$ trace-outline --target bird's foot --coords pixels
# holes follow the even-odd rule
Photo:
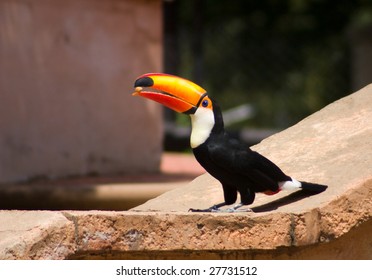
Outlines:
[[[191,208],[187,211],[190,212],[211,212],[213,211],[209,208],[205,209],[197,209]]]
[[[206,212],[221,213],[237,213],[252,212],[252,209],[248,208],[244,208],[242,209],[243,204],[240,203],[232,207],[225,209],[219,209],[226,204],[215,205],[209,208],[205,209],[197,209],[191,208],[190,207],[189,212],[203,212],[208,213]]]
[[[244,213],[253,212],[252,209],[248,208],[243,209],[227,208],[229,209],[224,209],[220,210],[220,212],[231,213]]]
[[[220,212],[221,210],[219,208],[226,205],[226,203],[221,203],[214,205],[206,209],[197,209],[191,208],[190,207],[189,212]]]
[[[227,209],[221,210],[221,212],[234,213],[253,212],[252,211],[252,209],[248,208],[242,208],[240,207],[245,206],[241,203],[238,204],[232,207]]]
[[[197,209],[191,208],[187,211],[190,212],[202,212],[200,213],[206,212],[204,213],[209,212],[218,212],[221,210],[214,206],[211,207],[206,209]]]

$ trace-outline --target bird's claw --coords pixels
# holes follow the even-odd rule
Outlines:
[[[200,212],[198,213],[202,212],[201,213],[205,212],[203,213],[212,212],[217,212],[221,211],[219,209],[214,207],[209,207],[211,208],[203,209],[197,209],[191,208],[187,211],[190,212]]]
[[[238,213],[253,212],[252,209],[248,208],[243,209],[237,208],[231,207],[233,208],[229,208],[225,210],[221,210],[222,212],[233,213]]]
[[[215,213],[239,213],[252,212],[252,209],[248,208],[240,209],[241,205],[238,205],[233,207],[225,209],[221,209],[215,206],[205,209],[197,209],[191,208],[187,211],[189,212],[210,213],[210,212]]]
[[[187,211],[190,212],[211,212],[211,209],[207,208],[209,209],[197,209],[191,208]]]

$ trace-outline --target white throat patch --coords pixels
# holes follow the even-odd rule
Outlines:
[[[214,114],[212,110],[201,107],[200,107],[196,110],[195,114],[191,114],[190,117],[191,117],[192,129],[191,135],[190,142],[192,148],[195,148],[202,144],[206,141],[210,134],[214,126],[215,122],[214,118]]]

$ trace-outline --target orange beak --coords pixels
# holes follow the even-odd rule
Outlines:
[[[206,90],[205,90],[191,81],[175,76],[161,73],[149,73],[138,77],[134,84],[135,90],[134,95],[139,95],[162,104],[175,111],[180,113],[191,114],[195,113],[202,100],[206,95]],[[148,88],[156,90],[154,91],[143,91],[143,88]]]

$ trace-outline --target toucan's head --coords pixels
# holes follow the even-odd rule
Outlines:
[[[223,131],[223,122],[221,113],[218,106],[208,97],[206,90],[190,81],[176,76],[158,73],[149,73],[138,77],[134,84],[135,88],[133,95],[138,95],[153,100],[166,106],[177,112],[188,114],[191,116],[192,130],[190,141],[191,147],[195,148],[204,143],[210,136],[212,132],[219,133]]]
[[[134,84],[135,90],[134,95],[138,95],[155,101],[162,104],[179,113],[191,114],[195,114],[198,108],[200,107],[212,110],[212,102],[208,96],[206,90],[194,83],[190,81],[176,76],[159,73],[149,73],[138,77]]]

